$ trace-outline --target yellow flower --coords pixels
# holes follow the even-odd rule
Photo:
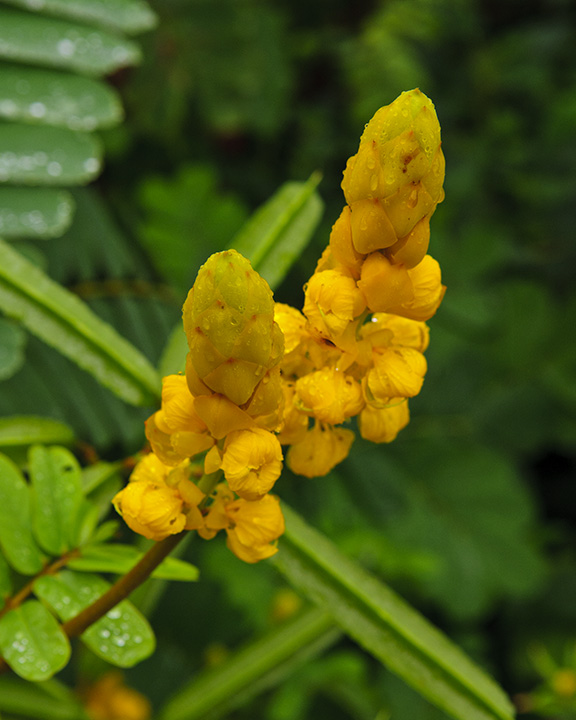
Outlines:
[[[361,278],[358,282],[358,287],[363,294],[368,308],[373,312],[391,312],[391,308],[413,301],[414,293],[412,281],[408,270],[401,264],[395,265],[391,263],[389,259],[379,252],[374,252],[367,257],[362,267]]]
[[[283,421],[281,428],[277,435],[279,442],[283,445],[292,444],[302,439],[308,430],[309,420],[308,416],[299,410],[294,403],[295,391],[294,382],[284,382],[283,387],[285,398]]]
[[[367,254],[377,250],[389,247],[395,244],[398,239],[396,232],[384,208],[377,197],[373,199],[361,199],[354,202],[350,205],[351,211],[351,230],[353,246],[358,253]]]
[[[355,434],[350,430],[328,426],[323,427],[317,422],[313,428],[307,432],[303,439],[290,447],[287,456],[287,463],[291,470],[296,474],[311,478],[325,475],[348,456]]]
[[[165,465],[176,466],[185,459],[192,457],[210,448],[215,443],[214,438],[205,432],[198,433],[194,432],[177,431],[169,434],[163,432],[157,427],[156,420],[158,413],[154,413],[145,423],[146,436],[154,452]]]
[[[411,347],[423,353],[427,349],[429,342],[429,327],[423,322],[414,320],[395,315],[384,313],[376,313],[372,317],[370,322],[365,324],[362,329],[362,337],[369,339],[374,348],[388,346]],[[379,342],[379,338],[386,333],[386,338],[385,342]]]
[[[374,367],[366,374],[366,393],[368,401],[374,404],[388,404],[390,398],[401,397],[412,397],[418,394],[422,386],[427,367],[426,359],[423,354],[413,348],[387,347],[374,353]]]
[[[229,433],[225,442],[221,467],[231,489],[246,500],[256,500],[265,494],[271,489],[281,472],[283,458],[280,443],[274,434],[261,428],[255,428],[251,430],[240,430]]]
[[[109,672],[100,677],[86,692],[84,700],[87,713],[91,720],[149,720],[152,715],[152,709],[149,700],[134,689],[125,685],[121,673],[117,672]]]
[[[194,398],[188,387],[185,376],[181,375],[168,375],[162,379],[162,406],[155,416],[155,424],[161,432],[168,434],[178,431],[185,431],[197,433],[201,433],[206,430],[206,426],[196,413],[194,407]]]
[[[271,556],[277,552],[277,547],[271,544],[283,534],[285,529],[283,517],[278,498],[270,495],[266,495],[259,500],[252,502],[240,499],[226,506],[226,513],[231,523],[227,531],[227,545],[240,559],[252,563]]]
[[[393,245],[387,248],[386,255],[393,264],[402,264],[407,268],[413,268],[421,262],[427,253],[430,239],[430,215],[425,215],[412,229],[407,235],[401,238]]]
[[[413,298],[404,300],[400,300],[393,306],[389,308],[388,312],[416,320],[423,321],[430,319],[436,312],[443,298],[446,288],[441,282],[441,271],[438,262],[427,254],[420,263],[407,271],[413,288]]]
[[[397,435],[408,423],[410,418],[409,413],[408,401],[404,399],[393,398],[387,407],[381,408],[376,408],[368,404],[359,415],[359,427],[361,435],[364,439],[377,443],[388,443],[393,441]]]
[[[159,483],[152,481],[141,480],[136,482],[131,482],[112,499],[114,506],[131,529],[149,539],[156,540],[162,540],[170,535],[181,532],[185,527],[187,518],[183,511],[183,501],[177,489],[168,486],[164,483]]]
[[[324,337],[335,342],[342,336],[350,323],[362,313],[365,308],[365,301],[353,278],[338,269],[332,269],[316,273],[311,277],[305,289],[304,313],[314,329]]]
[[[187,373],[189,384],[194,394],[198,386],[197,380],[215,392],[224,394],[238,406],[247,402],[265,373],[280,361],[283,353],[283,338],[279,327],[274,321],[274,305],[271,291],[267,283],[252,268],[249,262],[234,250],[213,254],[200,269],[194,286],[189,293],[183,308],[184,329],[188,340],[190,369]]]
[[[323,423],[332,424],[339,424],[359,413],[364,404],[360,384],[352,377],[334,368],[325,368],[302,377],[296,383],[296,407],[306,413],[313,416]]]
[[[330,236],[329,247],[335,261],[346,268],[354,278],[359,278],[361,267],[364,257],[355,247],[352,241],[351,210],[347,204],[343,209],[340,216],[334,224]]]

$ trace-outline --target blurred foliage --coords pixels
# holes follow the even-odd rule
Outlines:
[[[576,10],[571,0],[535,0],[501,3],[490,0],[310,0],[157,0],[158,27],[142,38],[143,63],[135,70],[115,72],[109,79],[126,107],[126,123],[100,132],[108,161],[96,188],[74,192],[76,215],[62,237],[39,243],[32,234],[13,244],[86,302],[156,363],[177,320],[186,289],[199,264],[214,250],[227,246],[248,215],[288,179],[304,180],[316,169],[324,174],[320,192],[327,206],[319,232],[275,295],[299,306],[302,290],[342,205],[341,173],[369,116],[403,90],[418,86],[433,99],[440,119],[447,162],[446,199],[433,218],[430,253],[440,261],[448,291],[438,315],[430,323],[429,373],[422,394],[411,403],[412,422],[391,447],[369,447],[359,441],[350,459],[328,478],[312,481],[284,474],[278,493],[371,570],[388,580],[496,675],[528,718],[576,718],[576,685],[558,683],[557,671],[568,664],[576,641],[576,341],[576,204]],[[147,693],[157,709],[212,658],[214,647],[230,649],[275,625],[273,607],[284,584],[271,567],[246,568],[215,543],[193,543],[186,552],[206,573],[195,588],[171,586],[156,609],[152,620],[163,652],[128,673],[131,684]],[[70,425],[89,451],[110,459],[137,451],[143,442],[142,421],[148,410],[132,408],[100,388],[93,379],[35,339],[27,341],[12,322],[0,318],[0,413],[51,417]],[[443,715],[386,673],[353,643],[342,639],[329,656],[311,660],[284,684],[231,713],[234,719],[370,718],[439,720]],[[534,664],[534,645],[557,661]],[[195,622],[200,617],[218,618],[214,625]]]

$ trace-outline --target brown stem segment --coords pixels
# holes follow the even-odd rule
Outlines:
[[[78,636],[120,602],[147,579],[154,570],[170,553],[186,534],[186,530],[178,534],[171,535],[159,542],[155,543],[141,559],[127,574],[122,577],[101,597],[74,617],[62,625],[62,629],[70,637]]]

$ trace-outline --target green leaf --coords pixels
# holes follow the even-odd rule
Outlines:
[[[139,47],[134,43],[116,34],[73,23],[14,10],[1,9],[0,22],[0,57],[28,64],[44,65],[71,70],[90,75],[103,75],[139,62],[141,55]]]
[[[142,557],[144,553],[137,550],[134,546],[118,544],[99,544],[82,547],[80,556],[70,560],[66,565],[72,570],[92,572],[102,572],[120,574],[126,574]],[[168,557],[154,570],[151,577],[161,579],[177,581],[194,581],[198,579],[199,572],[197,568],[189,563],[176,558]]]
[[[319,609],[309,609],[232,655],[226,662],[203,672],[169,701],[161,715],[161,720],[212,720],[229,715],[230,712],[267,689],[280,684],[295,668],[321,653],[338,639],[340,634],[334,626],[329,614]]]
[[[218,179],[213,169],[202,165],[185,165],[174,178],[149,177],[140,186],[139,195],[144,217],[139,234],[154,264],[170,284],[183,293],[187,292],[193,283],[198,267],[210,253],[220,250],[240,229],[248,216],[246,208],[235,196],[223,193],[219,187]]]
[[[74,456],[63,447],[47,447],[37,445],[30,448],[29,456],[29,469],[32,488],[32,520],[34,532],[41,547],[47,552],[55,556],[62,555],[77,544],[77,518],[83,498],[80,467]]]
[[[4,1],[31,11],[36,10],[46,14],[68,18],[89,24],[98,24],[131,34],[141,32],[153,28],[156,23],[156,17],[154,13],[144,0],[42,0],[41,3],[33,4],[28,0],[4,0]]]
[[[237,236],[230,242],[230,247],[235,249],[250,260],[253,266],[267,281],[272,289],[276,288],[281,282],[294,262],[308,243],[320,219],[323,205],[315,190],[321,179],[319,173],[314,173],[306,183],[289,182],[284,184],[271,199],[258,209]]]
[[[35,444],[50,444],[71,445],[74,441],[74,431],[64,423],[53,419],[34,416],[13,416],[6,418],[0,418],[0,448],[8,448],[25,447]]]
[[[289,580],[329,612],[344,631],[425,697],[458,720],[512,720],[512,707],[502,690],[445,636],[391,590],[346,557],[324,536],[309,526],[293,511],[283,504],[286,528],[275,563]]]
[[[0,545],[7,561],[17,571],[25,575],[33,575],[39,572],[43,566],[43,556],[33,537],[31,529],[30,490],[18,469],[6,456],[0,454],[0,496],[2,500],[0,504]]]
[[[0,381],[12,376],[19,370],[24,361],[24,349],[26,341],[26,333],[18,326],[12,322],[0,317]]]
[[[66,230],[72,221],[74,209],[74,203],[72,197],[67,191],[53,188],[34,188],[0,187],[0,234],[7,239],[24,237],[45,239],[61,236]]]
[[[0,710],[15,714],[19,717],[34,718],[34,720],[89,720],[80,702],[73,692],[53,679],[33,684],[11,676],[0,677]]]
[[[146,358],[110,326],[99,318],[77,297],[52,280],[39,269],[0,240],[0,308],[8,315],[16,318],[32,332],[93,375],[103,385],[109,388],[127,402],[137,405],[152,404],[160,392],[160,378]]]
[[[0,68],[0,116],[12,121],[19,120],[31,123],[60,126],[73,130],[91,131],[98,128],[113,126],[123,119],[123,108],[118,95],[115,90],[102,81],[63,72],[3,64]]]
[[[155,639],[152,629],[142,614],[129,601],[124,600],[84,632],[81,636],[82,641],[97,655],[112,664],[121,667],[131,667],[149,656],[155,649]],[[69,620],[91,604],[107,591],[110,585],[99,576],[67,571],[63,571],[54,576],[43,576],[37,579],[34,585],[34,592],[56,612],[63,621]]]
[[[84,492],[87,496],[102,485],[106,483],[112,478],[116,477],[122,468],[121,462],[114,463],[110,463],[101,461],[82,470],[82,480]]]
[[[28,681],[42,681],[51,677],[66,665],[70,656],[70,645],[67,637],[53,615],[39,602],[32,600],[10,611],[0,619],[0,650],[5,660],[15,673]]]
[[[33,185],[39,184],[46,185],[86,184],[97,176],[101,169],[101,144],[96,136],[59,127],[35,126],[14,123],[0,125],[0,181]]]

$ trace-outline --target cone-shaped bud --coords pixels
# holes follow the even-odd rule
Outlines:
[[[437,203],[443,201],[444,159],[440,146],[440,128],[433,104],[423,93],[416,89],[401,94],[393,103],[378,110],[366,127],[360,141],[359,152],[348,161],[342,185],[347,202],[354,209],[356,202],[379,200],[387,220],[375,216],[370,219],[368,236],[366,240],[353,232],[353,241],[358,252],[367,252],[391,246],[398,240],[407,236],[421,219],[433,212]],[[380,242],[376,236],[377,226],[382,229]]]
[[[280,361],[283,353],[283,338],[280,329],[274,322],[274,305],[271,291],[266,281],[253,270],[248,260],[234,250],[213,254],[200,269],[194,286],[189,293],[183,308],[184,328],[190,349],[189,362],[193,371],[187,374],[194,379],[192,392],[198,391],[198,381],[214,392],[223,394],[237,405],[247,402],[265,373]]]

